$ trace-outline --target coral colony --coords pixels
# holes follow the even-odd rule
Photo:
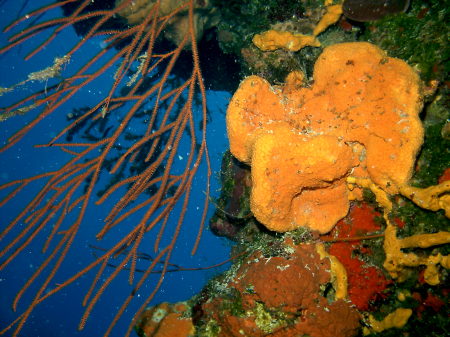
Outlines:
[[[425,317],[432,317],[434,326],[444,332],[447,326],[449,254],[450,182],[448,107],[444,103],[448,82],[440,81],[445,64],[432,54],[433,66],[425,65],[419,49],[394,51],[410,54],[419,63],[414,67],[379,47],[388,43],[379,36],[362,39],[384,27],[369,22],[407,22],[444,12],[407,1],[287,1],[286,8],[302,10],[301,15],[283,15],[277,1],[212,1],[117,1],[112,8],[90,12],[87,1],[60,1],[31,13],[31,17],[73,2],[78,3],[71,15],[32,25],[12,37],[2,53],[26,43],[27,39],[47,28],[57,27],[54,33],[28,57],[40,52],[64,26],[97,17],[83,38],[65,57],[56,59],[51,67],[30,74],[27,79],[0,92],[7,95],[30,82],[62,76],[64,66],[92,36],[107,35],[108,50],[115,48],[117,54],[100,68],[89,70],[103,55],[97,55],[78,72],[45,91],[37,92],[1,110],[2,122],[40,108],[36,118],[17,132],[1,150],[13,149],[29,130],[115,63],[118,67],[108,95],[75,119],[45,146],[59,148],[74,157],[58,170],[0,185],[1,190],[13,189],[0,203],[3,207],[34,180],[48,179],[40,193],[2,230],[1,269],[7,268],[45,226],[50,228],[44,251],[53,246],[42,266],[28,279],[13,303],[13,308],[30,287],[37,291],[25,310],[9,325],[1,328],[0,334],[18,336],[37,305],[94,269],[96,274],[82,304],[86,307],[79,328],[83,329],[100,297],[120,272],[128,273],[133,292],[117,311],[104,336],[112,336],[115,325],[131,301],[159,265],[163,266],[150,294],[142,302],[126,333],[148,337],[229,336],[315,337],[372,335],[376,336],[401,335],[400,329],[427,330]],[[149,305],[167,273],[189,203],[190,192],[200,164],[206,162],[208,169],[205,179],[206,198],[192,252],[197,249],[210,200],[217,207],[209,227],[216,234],[233,240],[230,270],[211,279],[199,294],[183,302]],[[209,200],[209,160],[206,144],[207,123],[206,93],[197,43],[210,28],[218,31],[217,38],[223,50],[237,50],[247,71],[228,104],[225,118],[230,149],[223,157],[220,198]],[[131,214],[143,210],[143,217],[118,242],[48,292],[47,290],[83,224],[86,207],[123,191],[128,186],[97,232],[100,240]],[[61,138],[87,120],[95,122],[125,108],[121,124],[107,137],[85,143],[62,142]],[[125,128],[147,100],[153,101],[147,130],[108,167],[106,159],[123,136]],[[147,164],[138,172],[109,185],[98,201],[92,196],[105,166],[114,174],[127,161],[135,163],[139,157]],[[239,27],[230,13],[236,7],[239,13],[265,10],[274,22],[264,28]],[[178,60],[186,51],[189,56],[188,78],[173,89],[168,82]],[[155,256],[146,270],[138,271],[136,265],[144,238],[152,237]],[[190,154],[184,171],[174,170],[173,161],[182,140],[189,142]],[[103,26],[114,16],[126,21],[126,28],[118,29]],[[145,84],[146,75],[158,68],[157,82]],[[156,50],[160,40],[169,41],[169,50]],[[199,98],[201,117],[194,113],[195,97]],[[177,225],[170,231],[166,226],[173,217]],[[22,25],[21,18],[6,29]],[[136,70],[130,78],[124,75],[132,68]],[[128,91],[116,90],[126,84]],[[151,196],[141,196],[151,188]]]

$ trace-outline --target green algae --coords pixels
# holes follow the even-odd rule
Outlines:
[[[423,1],[412,1],[411,8],[405,13],[388,16],[378,21],[368,24],[362,39],[375,43],[383,49],[388,51],[390,56],[400,58],[406,61],[420,72],[422,79],[426,81],[433,79],[443,80],[450,71],[450,48],[448,42],[450,15],[450,1],[446,0],[440,1],[427,0]]]

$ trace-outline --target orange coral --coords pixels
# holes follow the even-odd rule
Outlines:
[[[330,26],[336,23],[339,19],[342,13],[342,4],[332,5],[326,4],[326,12],[312,32],[312,35],[307,35],[285,31],[280,31],[272,29],[255,35],[252,41],[256,47],[263,51],[273,51],[278,49],[282,49],[294,52],[298,51],[306,46],[318,47],[321,46],[320,42],[317,38],[318,35],[324,31]]]
[[[243,81],[231,101],[227,113],[227,126],[231,151],[238,159],[251,165],[253,186],[251,197],[251,207],[256,218],[271,230],[284,232],[304,225],[325,234],[349,211],[348,198],[361,198],[360,190],[356,187],[351,193],[346,184],[346,177],[350,174],[356,177],[368,178],[389,193],[398,193],[397,187],[406,183],[411,177],[414,159],[422,143],[423,129],[418,116],[422,106],[422,98],[420,92],[420,81],[414,70],[401,60],[387,57],[383,51],[370,43],[344,43],[327,47],[316,62],[313,75],[314,83],[311,87],[300,87],[299,76],[288,76],[288,82],[283,86],[272,86],[261,77],[251,76]]]
[[[273,51],[281,48],[290,51],[297,51],[307,46],[319,47],[320,43],[314,36],[310,36],[301,34],[296,34],[285,31],[268,30],[260,34],[256,34],[253,39],[253,43],[262,51]]]
[[[175,304],[164,302],[160,304],[146,309],[139,318],[138,322],[136,326],[136,330],[140,336],[147,337],[186,337],[193,336],[195,331],[191,318],[185,316],[184,314],[188,309],[187,305],[183,302],[173,303]]]
[[[383,292],[391,282],[387,280],[383,273],[378,267],[368,264],[358,257],[355,253],[359,251],[365,254],[372,254],[371,250],[363,246],[361,241],[351,241],[349,242],[336,242],[332,243],[329,249],[329,253],[337,257],[345,267],[348,277],[348,290],[349,298],[356,307],[360,310],[365,311],[369,310],[370,302],[379,296],[383,296]],[[366,204],[360,205],[353,205],[347,217],[339,221],[330,234],[332,237],[344,239],[366,235],[381,230],[380,225],[375,222],[375,216],[381,216],[374,209]]]
[[[353,167],[358,165],[350,147],[346,146],[335,137],[326,135],[320,135],[312,137],[300,137],[292,132],[289,127],[280,127],[274,130],[274,134],[261,135],[255,142],[252,160],[257,165],[252,165],[251,171],[253,184],[251,196],[251,208],[258,220],[272,230],[277,230],[281,228],[285,231],[295,229],[301,224],[325,232],[329,230],[328,224],[335,224],[338,220],[346,215],[349,206],[347,198],[342,198],[346,190],[346,184],[341,178]]]
[[[210,299],[203,304],[202,312],[206,315],[201,319],[212,322],[220,327],[217,337],[248,336],[256,337],[261,336],[291,337],[307,335],[312,337],[345,336],[356,336],[359,326],[359,315],[349,302],[341,299],[337,300],[327,299],[323,293],[325,286],[331,282],[330,263],[328,259],[321,260],[314,245],[302,244],[304,245],[283,247],[279,256],[265,256],[261,251],[257,251],[244,260],[240,267],[220,292],[220,296]]]
[[[365,327],[363,333],[364,335],[368,335],[373,332],[377,332],[379,333],[385,330],[393,328],[401,328],[406,324],[412,313],[412,309],[406,308],[397,308],[395,311],[389,314],[381,321],[376,320],[373,315],[369,315],[368,323],[369,327]]]
[[[450,255],[443,255],[439,253],[435,255],[424,256],[411,252],[404,252],[403,249],[413,248],[417,247],[424,248],[450,243],[450,232],[441,231],[441,232],[429,234],[418,234],[404,238],[397,238],[397,228],[388,222],[385,232],[385,237],[384,246],[386,257],[384,264],[384,268],[388,271],[392,278],[396,278],[401,282],[405,281],[408,275],[408,271],[407,267],[413,267],[422,265],[426,266],[424,274],[425,281],[431,285],[436,285],[440,283],[441,279],[438,265],[441,265],[443,268],[450,269]]]

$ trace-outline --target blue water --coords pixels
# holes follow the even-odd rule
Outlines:
[[[119,307],[134,287],[128,284],[128,274],[125,270],[109,286],[92,312],[83,331],[78,331],[77,327],[84,309],[81,302],[95,274],[96,269],[37,306],[19,335],[36,337],[67,336],[101,336]],[[93,105],[109,91],[113,74],[112,70],[83,90],[74,98],[36,126],[15,146],[0,154],[0,184],[14,180],[58,169],[72,157],[56,148],[35,148],[34,144],[45,144],[67,124],[66,116],[73,108]],[[203,163],[193,185],[188,212],[170,262],[186,267],[203,267],[216,264],[229,258],[230,243],[217,237],[205,228],[198,251],[193,257],[190,253],[194,243],[204,203],[206,168]],[[94,260],[95,251],[88,245],[96,245],[107,248],[112,242],[117,242],[140,218],[131,216],[116,230],[111,231],[103,241],[96,241],[95,236],[102,227],[105,214],[116,202],[121,194],[115,194],[100,206],[91,203],[68,255],[48,289],[63,281]],[[36,238],[6,269],[0,271],[0,325],[2,329],[26,309],[44,278],[40,277],[19,302],[17,313],[12,312],[11,305],[16,294],[44,259],[41,249],[51,228],[46,228]],[[35,36],[22,45],[0,56],[0,87],[8,87],[25,79],[30,72],[39,71],[51,65],[56,56],[61,56],[80,39],[71,28],[67,28],[45,49],[28,61],[23,61],[23,57],[41,42],[45,34]],[[220,167],[222,154],[228,146],[225,125],[225,110],[231,95],[225,92],[207,91],[207,97],[211,120],[208,126],[208,144],[212,167],[211,196],[219,196],[220,186],[217,178]],[[226,269],[226,265],[211,270],[167,273],[165,278],[152,303],[186,300],[199,291],[211,277]],[[1,231],[19,213],[42,187],[45,180],[30,185],[0,210]],[[48,1],[10,1],[0,1],[0,24],[4,26],[16,18],[38,7],[45,5]],[[156,274],[148,280],[143,288],[139,291],[113,331],[112,336],[122,336],[135,312],[142,302],[151,292],[160,275]],[[80,50],[66,67],[62,76],[71,74],[104,46],[102,38],[94,38]],[[34,110],[21,116],[17,116],[0,123],[0,141],[3,146],[12,134],[32,120],[37,115]],[[4,107],[33,92],[51,85],[57,81],[50,79],[48,83],[29,83],[4,96],[0,96],[0,106]],[[26,23],[0,36],[0,46],[6,46],[8,37],[26,27]],[[188,148],[184,145],[177,154],[178,166],[181,170]],[[139,251],[153,255],[152,235]],[[43,21],[61,15],[59,10],[55,10],[39,19]],[[149,261],[143,260],[138,263],[139,268],[145,269]],[[174,227],[175,213],[168,225],[169,230]],[[10,189],[0,191],[1,198],[10,193]],[[20,223],[13,233],[19,233],[22,227]],[[10,241],[0,242],[0,250]],[[215,208],[210,205],[208,219]],[[106,183],[108,178],[104,174],[101,183]],[[137,133],[142,131],[137,127],[131,131]],[[163,243],[171,238],[166,236]]]

